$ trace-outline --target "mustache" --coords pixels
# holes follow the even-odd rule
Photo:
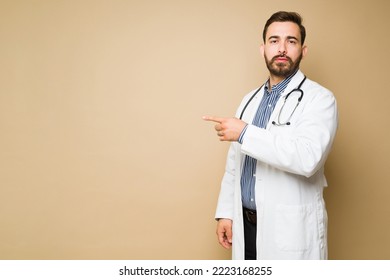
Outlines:
[[[275,56],[271,59],[271,63],[278,59],[279,58],[285,58],[291,63],[292,63],[292,59],[288,56],[284,54]]]

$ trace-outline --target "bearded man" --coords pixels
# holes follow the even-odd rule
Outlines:
[[[264,85],[245,96],[234,118],[206,116],[202,119],[215,122],[215,129],[220,140],[232,142],[228,153],[225,173],[222,180],[216,213],[218,242],[225,248],[232,248],[232,259],[327,259],[327,215],[322,191],[327,184],[324,174],[324,165],[335,137],[338,121],[336,100],[331,92],[317,83],[307,78],[299,69],[300,63],[307,53],[305,42],[306,33],[300,14],[281,11],[272,15],[266,23],[263,32],[263,43],[260,48],[269,72],[269,78]]]

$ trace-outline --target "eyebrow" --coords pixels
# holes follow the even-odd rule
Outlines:
[[[268,40],[273,39],[280,39],[280,36],[272,35],[274,36],[270,36],[268,39]]]
[[[299,42],[298,38],[297,38],[294,36],[287,36],[287,39],[293,39]]]

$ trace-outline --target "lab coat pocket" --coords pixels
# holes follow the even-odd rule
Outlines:
[[[315,220],[313,208],[311,204],[307,205],[279,205],[276,210],[275,233],[275,238],[276,244],[280,250],[300,252],[305,251],[311,248],[313,239],[313,233],[315,229]]]

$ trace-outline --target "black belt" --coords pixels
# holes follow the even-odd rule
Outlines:
[[[257,214],[256,210],[246,209],[248,208],[243,207],[243,214],[246,219],[251,223],[253,224],[257,224]]]

